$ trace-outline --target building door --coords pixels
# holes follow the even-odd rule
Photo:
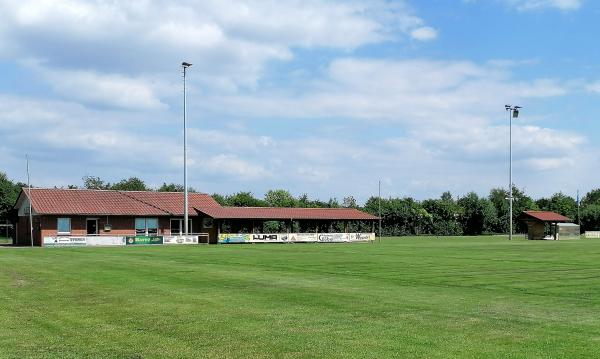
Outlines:
[[[86,230],[87,228],[87,235],[97,235],[98,233],[98,220],[96,219],[87,219]]]

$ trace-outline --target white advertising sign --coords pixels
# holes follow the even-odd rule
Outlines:
[[[125,245],[125,236],[87,236],[86,241],[88,246],[116,246]]]
[[[350,240],[350,235],[346,233],[322,233],[318,234],[318,241],[321,242],[349,242]]]
[[[253,234],[220,234],[219,239],[219,243],[227,244],[228,243],[284,243],[307,242],[339,243],[350,242],[360,242],[375,241],[375,233],[288,233],[282,233],[278,234],[274,233],[269,234],[255,233]],[[165,237],[165,244],[167,237]]]
[[[46,246],[86,246],[86,237],[64,237],[43,237],[43,245]]]
[[[353,242],[373,241],[375,241],[375,233],[351,233],[350,236],[350,241]]]
[[[198,236],[193,236],[178,235],[174,236],[163,236],[163,244],[198,244]]]
[[[278,243],[289,242],[289,235],[287,234],[250,234],[251,242],[256,243]]]
[[[317,233],[293,233],[289,235],[289,241],[292,242],[317,242],[318,238]]]

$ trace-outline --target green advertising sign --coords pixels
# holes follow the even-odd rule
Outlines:
[[[127,236],[126,239],[126,244],[129,245],[148,245],[163,244],[163,237],[161,236]]]

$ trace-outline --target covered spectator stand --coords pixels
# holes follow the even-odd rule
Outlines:
[[[550,225],[551,234],[551,238],[556,240],[560,237],[557,236],[558,228],[558,223],[564,223],[571,222],[571,219],[557,213],[545,211],[525,211],[519,216],[519,220],[526,222],[528,229],[528,240],[541,240],[546,239],[545,232],[546,224]]]

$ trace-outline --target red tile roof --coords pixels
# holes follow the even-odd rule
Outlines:
[[[216,219],[250,219],[273,220],[305,219],[312,220],[376,220],[380,218],[355,209],[349,208],[290,208],[268,207],[209,207],[205,208],[198,208],[198,211]]]
[[[57,189],[31,188],[32,206],[34,211],[40,214],[69,215],[115,215],[138,216],[183,216],[183,193],[177,192],[125,191],[74,189]],[[195,193],[189,193],[189,215],[194,216],[199,213],[218,219],[255,219],[278,220],[298,219],[321,220],[377,220],[377,217],[355,209],[341,208],[284,208],[262,207],[221,207],[209,194]],[[29,190],[24,187],[21,196],[28,196]]]
[[[554,212],[542,211],[524,211],[523,214],[525,217],[530,219],[532,218],[536,219],[540,221],[551,222],[569,222],[572,220],[569,218]]]
[[[141,216],[152,215],[158,216],[165,215],[183,215],[183,193],[167,192],[115,191],[109,190],[67,189],[55,189],[31,188],[32,206],[34,211],[40,214],[102,215],[137,215]],[[209,194],[195,193],[189,193],[189,215],[196,215],[194,208],[205,207],[220,206]],[[26,197],[30,191],[24,187],[23,192]]]

